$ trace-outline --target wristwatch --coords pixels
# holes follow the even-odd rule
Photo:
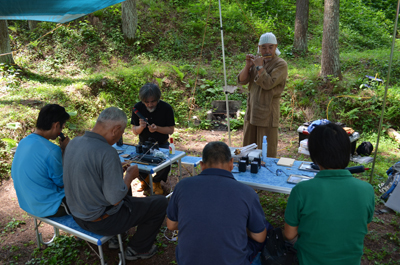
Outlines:
[[[262,67],[264,66],[256,66],[256,71],[258,71],[264,68]]]

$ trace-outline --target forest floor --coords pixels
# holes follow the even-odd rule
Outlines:
[[[50,260],[49,254],[44,259],[46,250],[50,247],[43,247],[39,252],[36,248],[36,238],[34,228],[34,221],[19,207],[12,179],[8,179],[0,187],[0,238],[0,264],[60,264],[57,260],[58,255],[76,255],[74,261],[68,264],[99,264],[99,259],[89,246],[81,241],[74,251],[65,248],[59,249],[60,253],[52,252],[55,258],[54,262],[41,263],[40,260]],[[399,236],[400,215],[392,212],[375,215],[368,234],[365,240],[364,255],[361,264],[400,264],[400,255],[398,250],[400,246]],[[175,145],[177,150],[181,150],[192,156],[201,156],[201,152],[206,143],[213,141],[221,141],[228,142],[228,132],[199,130],[177,129]],[[155,256],[148,260],[128,261],[127,264],[144,264],[155,265],[176,264],[175,253],[176,242],[167,240],[164,233],[166,226],[165,221],[157,238],[158,252]],[[278,157],[290,157],[302,160],[309,160],[308,156],[297,154],[298,140],[298,133],[294,130],[281,129],[278,147]],[[277,202],[281,203],[283,207],[279,207],[267,216],[275,226],[283,227],[283,219],[285,202],[288,195],[277,194],[264,191],[258,191],[261,203],[264,208]],[[173,165],[168,181],[162,185],[166,195],[178,182],[178,165]],[[103,249],[108,265],[118,264],[118,251],[109,249],[107,244]],[[50,240],[53,234],[53,228],[46,224],[40,224],[40,231],[45,241]],[[242,142],[242,130],[232,132],[231,142],[233,146],[240,147]],[[192,168],[183,168],[182,177],[192,176]],[[128,133],[124,138],[124,142],[135,143],[135,138]],[[139,181],[135,180],[132,188],[133,192],[140,186]],[[146,196],[141,192],[134,192],[132,196]],[[377,204],[376,209],[384,209],[383,204]],[[134,228],[129,231],[129,234],[134,234]],[[90,246],[97,250],[95,245]],[[171,236],[167,230],[166,235]]]

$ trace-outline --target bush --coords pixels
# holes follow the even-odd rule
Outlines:
[[[340,43],[342,49],[355,49],[359,50],[374,49],[381,47],[386,47],[390,45],[393,23],[386,18],[386,14],[382,11],[372,9],[367,6],[360,0],[348,0],[344,1],[341,1],[340,8]]]

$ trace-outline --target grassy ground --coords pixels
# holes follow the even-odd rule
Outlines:
[[[11,180],[7,180],[0,188],[0,200],[3,206],[0,213],[0,261],[6,264],[44,264],[62,264],[95,264],[99,260],[89,246],[81,241],[77,241],[65,234],[62,238],[50,247],[40,251],[36,248],[33,221],[19,208]],[[366,236],[362,264],[399,264],[400,257],[398,250],[400,246],[399,238],[400,214],[390,212],[382,214],[375,214],[368,235]],[[221,131],[210,131],[190,129],[178,129],[175,135],[177,149],[195,156],[200,155],[202,149],[207,142],[217,140],[228,141],[228,133]],[[267,219],[276,227],[284,227],[284,212],[286,207],[288,195],[261,191],[257,191]],[[281,128],[278,156],[291,157],[301,160],[309,160],[308,156],[297,153],[297,131]],[[174,253],[176,244],[165,239],[163,232],[165,228],[164,224],[157,240],[160,251],[153,259],[133,264],[176,264]],[[387,163],[400,157],[391,157],[390,153],[395,151],[390,141],[386,137],[382,143],[382,150],[380,154],[384,157],[388,157]],[[162,185],[171,189],[177,181],[178,175],[178,169],[175,165],[171,171],[168,182]],[[108,264],[117,264],[117,254],[115,250],[109,250],[107,245],[104,249]],[[232,146],[240,146],[242,139],[242,131],[232,132]],[[45,239],[50,240],[53,230],[47,225],[42,225],[40,229]],[[128,131],[124,136],[125,142],[134,143],[138,140]],[[377,168],[374,183],[380,183],[380,174],[384,174],[385,169]],[[384,205],[378,198],[379,193],[376,188],[376,210],[383,209]],[[183,177],[190,177],[192,168],[183,168]],[[365,180],[369,179],[369,173],[355,176]],[[369,140],[367,137],[359,140]],[[133,228],[130,234],[135,233]],[[143,196],[140,192],[137,196]],[[139,182],[134,184],[138,186]]]
[[[158,82],[163,93],[163,99],[173,105],[178,129],[174,136],[179,147],[190,154],[199,155],[204,144],[211,139],[227,141],[227,134],[212,131],[212,123],[205,118],[213,100],[226,100],[222,88],[224,83],[220,41],[218,6],[211,5],[210,16],[207,21],[209,1],[159,1],[145,0],[138,4],[139,25],[135,45],[126,46],[121,32],[120,5],[113,6],[59,28],[39,41],[37,39],[57,26],[50,23],[40,23],[37,29],[30,31],[25,21],[9,21],[10,31],[17,66],[0,65],[0,177],[4,195],[13,190],[9,179],[12,160],[10,149],[33,130],[39,109],[47,103],[57,103],[64,106],[72,115],[64,132],[72,138],[91,128],[100,112],[106,107],[117,106],[130,115],[130,109],[138,100],[138,90],[146,82]],[[386,82],[392,25],[383,11],[377,10],[379,3],[369,5],[356,1],[342,0],[341,4],[340,59],[343,79],[325,83],[319,78],[322,34],[323,8],[320,1],[310,1],[309,53],[299,55],[292,52],[295,1],[269,1],[262,5],[257,2],[247,2],[242,6],[244,14],[237,4],[230,1],[223,3],[224,34],[227,76],[227,85],[236,85],[236,76],[243,67],[246,53],[255,53],[258,37],[267,28],[276,33],[283,58],[288,62],[289,74],[286,87],[281,100],[281,121],[279,155],[304,160],[309,158],[297,153],[297,127],[306,121],[327,118],[332,121],[342,121],[362,134],[358,142],[369,141],[375,146],[385,86],[364,87],[365,75],[377,76]],[[35,256],[51,264],[51,252],[34,252],[32,224],[19,209],[15,198],[1,204],[15,205],[10,211],[0,211],[0,244],[1,262],[24,264]],[[387,180],[386,170],[400,159],[399,144],[386,136],[386,128],[400,129],[400,92],[398,83],[400,71],[399,45],[396,43],[382,132],[372,184],[375,188],[377,209],[384,208],[377,185]],[[366,237],[363,264],[398,264],[400,227],[399,214],[389,213],[374,216],[371,232]],[[260,200],[268,217],[275,226],[282,226],[287,195],[259,192]],[[242,116],[231,121],[235,145],[240,146],[241,129],[247,96],[247,86],[238,88],[228,99],[241,101]],[[174,244],[159,240],[160,246],[166,245],[159,254],[159,259],[173,263]],[[70,254],[88,264],[97,259],[88,254],[90,262],[84,260],[89,247],[77,246],[65,251],[71,253],[78,249],[78,254]],[[368,182],[371,170],[356,176]],[[136,141],[128,127],[126,139]],[[195,127],[192,116],[197,116],[201,123]],[[62,244],[72,245],[69,239]],[[203,46],[203,32],[207,28]]]

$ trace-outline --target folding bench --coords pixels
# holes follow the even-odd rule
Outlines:
[[[193,170],[192,168],[193,177],[195,174],[195,169],[200,163],[201,160],[202,162],[202,157],[186,156],[184,156],[181,160],[182,165],[192,166]]]
[[[41,248],[41,244],[47,245],[53,242],[54,238],[59,235],[59,229],[60,229],[66,232],[98,246],[99,252],[100,261],[101,265],[106,265],[103,254],[102,245],[112,238],[114,236],[104,236],[93,233],[83,229],[76,223],[72,216],[67,215],[62,217],[44,218],[35,216],[28,213],[28,215],[34,218],[37,243],[38,248]],[[44,242],[41,233],[39,233],[39,228],[40,222],[48,224],[54,227],[54,235],[52,239],[48,242]],[[124,251],[123,247],[121,233],[116,236],[118,237],[120,250],[119,255],[119,264],[125,265],[125,260]],[[38,220],[40,221],[38,225]]]

